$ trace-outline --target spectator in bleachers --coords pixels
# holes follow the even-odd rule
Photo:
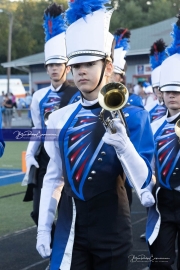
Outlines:
[[[30,93],[26,93],[26,97],[24,98],[20,98],[17,105],[17,112],[20,119],[22,115],[22,110],[25,109],[30,109],[30,105],[32,100],[32,95],[31,97]]]
[[[0,156],[1,158],[4,152],[5,145],[2,134],[2,117],[1,108],[0,111]]]
[[[4,110],[3,111],[3,117],[4,127],[6,128],[10,128],[11,126],[12,117],[13,113],[13,105],[12,100],[8,94],[6,94],[3,103]]]
[[[0,109],[2,107],[4,98],[4,91],[2,91],[2,94],[0,96]]]

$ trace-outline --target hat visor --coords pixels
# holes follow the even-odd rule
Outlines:
[[[159,82],[157,83],[152,83],[152,87],[155,88],[155,87],[159,87]]]
[[[69,59],[67,65],[67,66],[75,64],[84,63],[96,61],[100,60],[105,58],[105,55],[104,57],[102,56],[97,56],[87,55],[84,55],[80,56],[76,56],[72,58]]]
[[[180,84],[168,84],[160,87],[160,91],[164,92],[165,91],[175,91],[180,92]]]
[[[53,59],[49,59],[45,61],[45,65],[52,64],[56,64],[67,63],[68,60],[66,59],[67,60],[63,59],[51,58]]]
[[[116,73],[124,75],[125,74],[125,70],[124,72],[121,68],[114,66],[114,68],[113,72]]]

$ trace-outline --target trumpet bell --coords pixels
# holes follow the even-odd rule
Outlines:
[[[175,127],[175,131],[176,135],[180,138],[180,119],[176,122]]]
[[[102,108],[109,111],[114,111],[119,110],[124,107],[128,100],[129,94],[128,90],[127,89],[123,84],[119,83],[109,83],[102,88],[99,93],[98,96],[99,103]]]

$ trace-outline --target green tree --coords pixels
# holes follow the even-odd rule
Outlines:
[[[17,2],[11,2],[7,0],[0,0],[0,8],[13,13],[14,21],[12,35],[12,60],[44,51],[44,45],[45,39],[43,26],[42,28],[44,10],[54,1],[50,0],[25,0]],[[113,13],[110,30],[113,33],[117,28],[122,27],[133,29],[141,27],[161,21],[176,15],[180,7],[180,0],[148,0],[150,1],[142,0],[111,0],[112,4],[118,2],[118,9]],[[7,62],[7,57],[9,22],[8,16],[4,13],[0,13],[0,62]],[[67,0],[56,0],[55,2],[63,5],[65,10],[67,7]],[[0,73],[6,73],[6,69],[0,66]],[[16,69],[12,69],[12,73],[16,73]]]
[[[133,29],[141,27],[161,21],[170,18],[174,16],[178,13],[180,6],[180,0],[151,0],[147,1],[143,0],[112,0],[112,4],[114,4],[118,2],[118,8],[114,13],[112,19],[111,29],[113,32],[116,28],[121,27],[126,27],[130,29]]]
[[[146,13],[144,12],[142,12],[142,7],[136,5],[135,1],[130,0],[132,1],[127,1],[127,3],[121,4],[118,9],[114,12],[112,19],[111,28],[110,30],[113,31],[117,28],[118,28],[122,27],[131,29],[140,27],[140,26],[145,19],[146,17]]]
[[[44,11],[53,1],[47,0],[49,1],[43,0],[38,1],[32,0],[25,0],[22,2],[15,2],[7,4],[7,2],[0,6],[2,8],[13,13],[14,20],[13,24],[12,39],[12,53],[11,60],[27,56],[33,54],[41,52],[44,50],[44,45],[45,39],[43,26],[43,17]],[[2,30],[0,34],[0,39],[1,43],[0,50],[0,62],[6,62],[7,60],[8,31],[8,27],[9,23],[8,20],[8,16],[4,13],[0,13],[0,27]],[[66,0],[57,0],[56,3],[63,4],[63,8],[67,8],[67,4]],[[1,65],[0,69],[0,73],[6,73],[6,69],[3,69]],[[12,69],[12,73],[16,72],[16,70]]]
[[[173,6],[172,2],[168,0],[155,0],[157,1],[153,1],[152,5],[150,6],[147,18],[148,20],[148,24],[152,24],[157,22],[162,21],[168,18],[175,16],[178,11],[176,6]]]

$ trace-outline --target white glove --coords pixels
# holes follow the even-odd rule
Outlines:
[[[147,194],[145,194],[141,197],[144,192],[147,191],[150,193],[149,189],[141,189],[142,186],[146,180],[148,176],[149,170],[146,164],[146,163],[136,150],[134,146],[127,135],[127,134],[126,130],[124,126],[120,121],[120,119],[113,119],[113,127],[118,131],[114,134],[109,134],[107,131],[102,139],[103,139],[104,142],[114,147],[118,157],[120,161],[126,176],[134,188],[142,204],[149,205],[150,203],[154,203],[153,198],[152,200],[152,195],[147,196]]]
[[[102,139],[104,142],[114,147],[117,153],[120,155],[124,153],[128,144],[130,141],[127,135],[127,134],[126,130],[124,126],[120,121],[120,119],[112,119],[113,123],[113,127],[116,129],[116,133],[113,134],[108,132],[105,133]]]
[[[146,191],[142,193],[141,196],[141,204],[146,207],[151,207],[153,204],[154,206],[155,200],[151,192],[150,191]]]
[[[50,257],[52,251],[50,247],[51,239],[51,232],[49,231],[39,231],[37,235],[37,239],[36,248],[38,252],[42,257],[42,258],[46,258]]]
[[[37,168],[39,168],[38,162],[36,160],[33,155],[26,155],[26,169],[27,167],[26,172],[28,174],[32,165],[33,165]]]
[[[152,179],[151,181],[147,187],[143,189],[141,189],[140,194],[140,200],[142,205],[146,207],[152,207],[150,206],[154,205],[155,201],[154,196],[152,194],[152,190],[155,184],[153,180],[153,176],[152,175]]]

